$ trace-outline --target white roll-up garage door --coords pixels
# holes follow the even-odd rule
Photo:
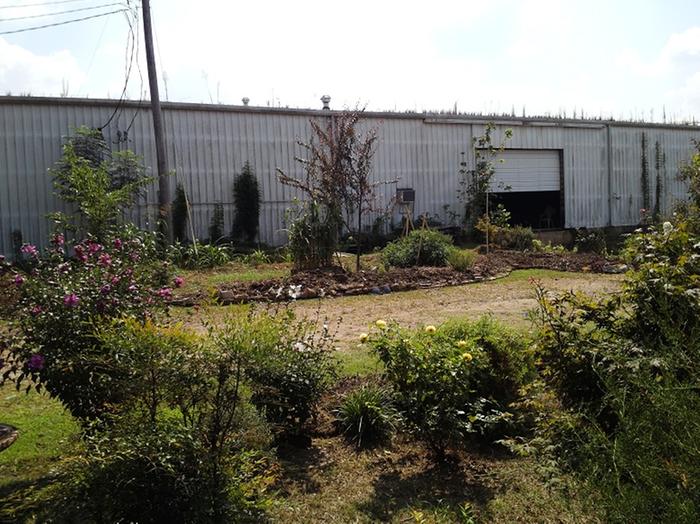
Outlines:
[[[560,190],[560,156],[557,150],[506,150],[499,154],[495,164],[495,173],[491,181],[490,191],[495,192],[527,192],[556,191]]]

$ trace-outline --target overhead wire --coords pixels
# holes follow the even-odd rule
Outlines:
[[[1,31],[0,35],[14,34],[37,30],[54,27],[98,18],[128,11],[128,9],[117,10],[93,15],[85,17],[37,26],[28,27],[20,29],[5,31]]]
[[[82,8],[66,10],[57,12],[34,14],[36,15],[29,15],[7,18],[0,18],[0,22],[6,22],[39,18],[63,15],[73,13],[99,9],[115,6],[124,6],[124,4],[120,2],[115,2],[111,3],[96,6],[82,7]]]
[[[134,61],[136,41],[134,31],[133,23],[129,15],[133,15],[131,8],[126,10],[126,18],[129,29],[127,40],[127,45],[125,51],[125,80],[123,89],[114,110],[110,116],[100,129],[106,127],[110,124],[117,114],[123,111],[123,105],[126,98],[130,76]]]
[[[33,3],[27,3],[8,5],[0,5],[0,9],[18,8],[33,7],[64,4],[80,2],[84,2],[87,0],[55,0],[57,1],[52,1]]]

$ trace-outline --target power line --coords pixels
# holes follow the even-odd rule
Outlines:
[[[114,14],[124,12],[129,10],[127,9],[122,9],[113,11],[94,15],[60,22],[38,26],[29,27],[21,29],[0,32],[0,35],[12,34],[25,32],[48,28],[58,26],[74,23],[97,18]]]
[[[103,4],[98,6],[85,7],[81,8],[49,13],[44,13],[33,15],[23,16],[8,18],[0,19],[0,22],[5,22],[37,18],[54,16],[85,11],[120,5],[125,5],[118,2],[116,3]]]
[[[83,2],[86,0],[60,0],[56,1],[53,1],[37,3],[27,4],[28,3],[20,4],[8,5],[0,6],[0,9],[17,8],[31,7],[51,5],[63,4],[79,2]]]

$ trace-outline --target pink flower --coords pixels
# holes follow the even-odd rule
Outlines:
[[[123,244],[123,243],[121,239],[117,238],[115,238],[113,242],[114,248],[120,250]]]
[[[172,297],[172,289],[165,287],[160,289],[157,293],[159,297],[166,299],[168,299]]]
[[[63,235],[59,233],[59,234],[54,235],[52,241],[55,245],[60,246],[61,246],[65,243],[65,239]]]
[[[103,248],[104,247],[100,244],[95,242],[90,242],[88,245],[89,252],[90,254],[94,254],[100,252]]]
[[[107,294],[111,291],[111,286],[108,284],[104,284],[100,289],[100,293],[104,295]]]
[[[64,298],[63,302],[65,306],[70,307],[75,307],[79,302],[79,298],[76,294],[72,293],[68,294]]]
[[[113,285],[117,285],[120,281],[120,277],[116,276],[114,276],[111,280],[111,284]]]
[[[40,305],[35,305],[30,311],[30,312],[33,316],[37,316],[43,311]]]
[[[176,288],[180,288],[182,287],[184,283],[184,279],[182,277],[178,276],[176,276],[173,281],[174,287]]]
[[[103,253],[99,256],[98,263],[98,264],[104,267],[108,267],[112,264],[112,260],[109,254],[107,253]]]
[[[38,371],[44,368],[45,362],[45,358],[40,354],[33,354],[30,358],[27,364],[28,368],[33,371]]]
[[[132,285],[128,286],[127,290],[131,292],[135,292],[137,290],[137,286],[134,284],[130,284]]]
[[[77,244],[74,248],[75,253],[77,258],[82,262],[86,262],[87,260],[87,255],[85,254],[83,246]]]
[[[21,248],[21,252],[26,255],[35,257],[38,256],[38,252],[37,248],[33,245],[29,244],[24,244]]]
[[[24,283],[25,279],[20,274],[16,274],[14,280],[14,284],[18,286],[22,285]]]

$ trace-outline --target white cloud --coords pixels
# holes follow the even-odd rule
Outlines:
[[[636,75],[647,78],[658,77],[669,74],[689,61],[700,68],[700,31],[700,27],[692,27],[681,33],[675,33],[670,36],[664,46],[655,57],[650,60],[644,60],[637,50],[628,48],[619,52],[617,58],[617,64]]]
[[[66,50],[57,51],[47,55],[38,55],[20,46],[8,43],[5,39],[0,37],[0,85],[5,92],[11,92],[15,94],[24,94],[29,93],[36,96],[45,95],[55,95],[61,93],[65,85],[72,91],[79,88],[85,78],[77,62],[71,53]]]

